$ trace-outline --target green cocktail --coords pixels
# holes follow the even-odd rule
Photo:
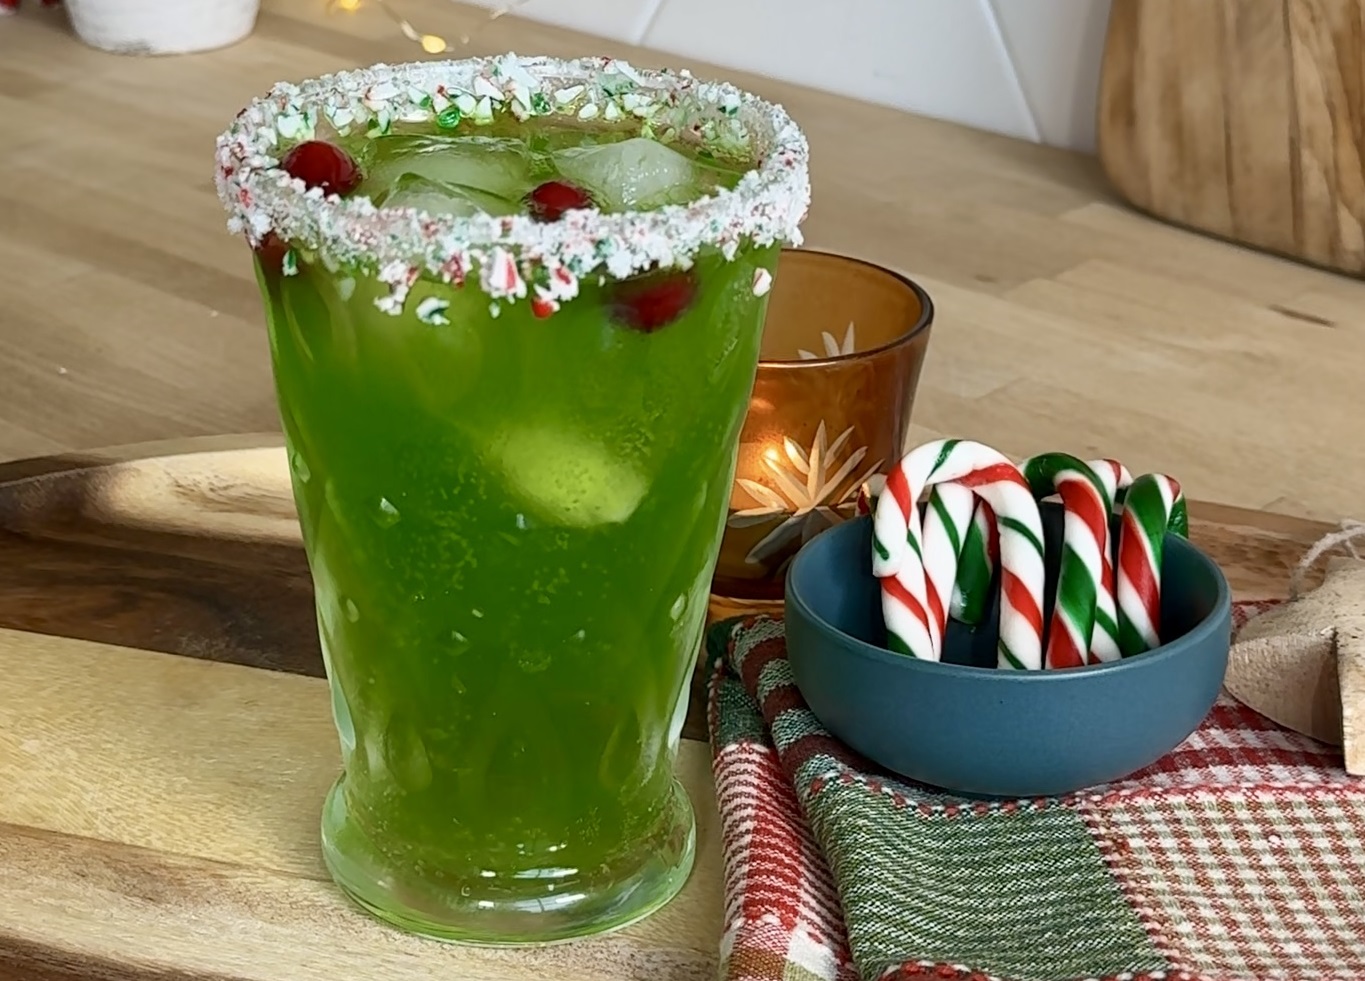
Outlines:
[[[219,142],[219,188],[234,227],[250,239],[267,308],[274,371],[345,769],[323,808],[323,853],[338,884],[373,913],[415,932],[476,943],[542,942],[599,932],[639,919],[675,895],[692,867],[692,810],[672,771],[733,475],[735,446],[754,375],[767,293],[781,243],[795,241],[808,199],[805,141],[780,109],[729,88],[600,59],[567,62],[512,57],[379,68],[278,88],[244,112]]]

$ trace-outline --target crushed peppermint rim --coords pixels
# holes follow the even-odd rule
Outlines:
[[[533,299],[552,306],[577,294],[580,277],[603,271],[618,279],[655,268],[688,268],[700,251],[711,246],[731,260],[742,245],[801,244],[800,226],[810,203],[807,140],[783,108],[726,83],[701,81],[686,71],[646,70],[612,58],[561,59],[506,56],[376,66],[323,76],[299,84],[281,83],[246,107],[217,141],[217,190],[229,214],[228,227],[257,247],[271,232],[292,245],[285,272],[297,267],[296,249],[330,269],[367,268],[391,289],[375,303],[391,314],[400,312],[410,288],[422,274],[459,286],[472,275],[492,300],[515,301],[533,291]],[[543,117],[572,121],[639,119],[641,135],[671,142],[682,137],[750,167],[733,189],[720,188],[688,203],[643,211],[605,213],[595,208],[570,211],[557,221],[541,223],[528,215],[456,217],[403,208],[377,208],[369,198],[328,195],[281,170],[280,159],[289,146],[313,138],[322,119],[343,137],[359,129],[370,137],[386,134],[394,123],[432,123],[445,131],[468,119],[476,126],[508,111],[522,121]]]

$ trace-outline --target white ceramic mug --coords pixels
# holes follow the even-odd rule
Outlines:
[[[254,27],[261,0],[103,0],[65,0],[75,31],[84,42],[99,49],[124,54],[174,54],[208,50],[228,46],[246,37]]]

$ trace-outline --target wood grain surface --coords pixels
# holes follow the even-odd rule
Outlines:
[[[297,526],[285,453],[277,435],[208,438],[137,446],[99,453],[0,464],[0,627],[319,677],[323,676],[308,570]],[[1190,507],[1193,536],[1223,567],[1235,592],[1243,598],[1280,597],[1298,557],[1329,528],[1315,521],[1196,502]],[[697,691],[684,732],[689,738],[706,739],[702,700]]]
[[[1365,1],[1353,0],[1114,0],[1105,50],[1098,125],[1099,152],[1108,175],[1126,199],[1157,216],[1236,241],[1356,275],[1365,274],[1365,50]]]
[[[810,245],[869,258],[913,275],[932,293],[938,314],[910,438],[953,435],[985,440],[1017,458],[1050,449],[1117,456],[1136,470],[1160,469],[1180,477],[1193,498],[1330,520],[1364,511],[1365,443],[1359,439],[1360,365],[1365,362],[1365,284],[1177,229],[1135,213],[1115,195],[1094,158],[1027,144],[694,62],[697,73],[729,77],[785,104],[807,130],[813,146],[814,205],[806,228]],[[277,429],[263,319],[245,248],[226,234],[211,184],[212,140],[246,101],[274,82],[377,61],[420,57],[374,3],[351,15],[327,14],[322,0],[266,0],[256,34],[240,45],[203,55],[142,60],[99,53],[73,39],[62,11],[31,3],[0,25],[0,108],[7,122],[0,163],[0,458],[35,456],[164,438]],[[477,35],[470,51],[625,55],[645,64],[677,64],[678,59],[506,16]],[[446,36],[459,36],[488,15],[456,4],[420,4],[422,21]],[[1304,199],[1314,221],[1335,222],[1331,199]],[[1348,153],[1347,130],[1312,137]],[[1180,9],[1214,7],[1214,0],[1192,0]],[[1244,12],[1277,2],[1235,3]]]
[[[28,981],[333,981],[337,978],[398,978],[425,981],[712,981],[722,916],[719,829],[697,687],[678,769],[699,812],[699,862],[684,894],[657,915],[623,933],[547,951],[496,951],[443,946],[394,932],[353,909],[329,881],[319,857],[317,812],[340,763],[313,620],[312,597],[292,504],[285,454],[276,435],[190,440],[0,465],[0,732],[0,980]],[[1240,598],[1283,595],[1290,568],[1327,526],[1298,518],[1199,504],[1192,506],[1192,537],[1220,562]]]
[[[338,748],[325,681],[233,665],[0,630],[0,787],[0,979],[25,981],[326,981],[393,978],[405,981],[714,981],[721,913],[719,832],[706,745],[685,741],[678,769],[698,812],[698,865],[682,895],[658,914],[619,934],[540,952],[483,950],[430,943],[388,928],[355,910],[331,884],[319,855],[318,826],[321,798],[339,770]]]

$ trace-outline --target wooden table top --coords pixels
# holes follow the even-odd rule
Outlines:
[[[1359,440],[1360,365],[1365,363],[1365,284],[1179,231],[1130,212],[1106,188],[1095,160],[693,62],[694,71],[727,76],[787,105],[812,138],[815,203],[806,229],[810,246],[853,253],[899,268],[921,281],[936,301],[938,317],[911,438],[952,435],[982,439],[1017,457],[1052,449],[1120,457],[1136,471],[1158,469],[1180,477],[1192,498],[1332,520],[1364,511],[1365,441]],[[246,100],[273,82],[371,62],[420,56],[373,3],[353,14],[327,14],[322,0],[266,0],[255,36],[230,49],[196,56],[143,59],[96,53],[73,38],[61,12],[30,4],[0,25],[0,108],[8,124],[0,155],[0,460],[177,436],[272,430],[277,427],[260,306],[243,244],[227,236],[211,183],[212,140]],[[607,53],[649,64],[676,62],[657,54],[508,17],[477,34],[470,52]],[[486,19],[486,12],[451,4],[428,4],[421,13],[432,29],[454,37]]]

